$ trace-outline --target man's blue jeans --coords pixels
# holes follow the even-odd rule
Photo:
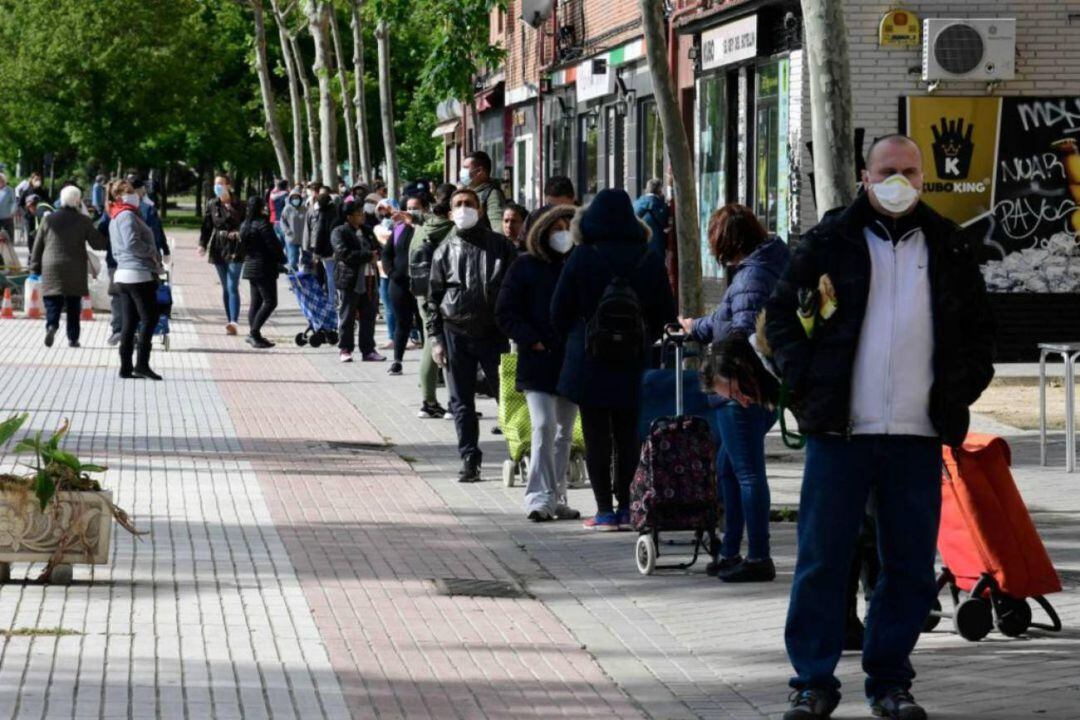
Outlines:
[[[942,446],[937,438],[889,436],[856,436],[849,440],[837,437],[812,437],[808,443],[798,522],[798,555],[785,633],[788,654],[796,673],[790,683],[793,688],[825,687],[837,690],[841,685],[833,673],[841,655],[845,628],[845,593],[857,537],[870,490],[874,488],[881,569],[866,618],[863,653],[867,697],[876,698],[891,688],[909,689],[915,674],[909,659],[936,594],[934,562],[941,503]]]
[[[227,263],[214,263],[216,268],[222,288],[222,294],[223,304],[226,311],[228,322],[235,323],[239,322],[241,301],[239,288],[242,266],[241,262],[231,262]]]
[[[295,245],[286,241],[285,247],[287,258],[287,266],[291,272],[296,273],[299,267],[301,253],[301,249],[299,245]]]
[[[771,498],[767,479],[764,444],[765,436],[776,421],[776,412],[756,404],[745,408],[734,402],[726,402],[716,409],[716,416],[722,442],[718,455],[718,470],[720,489],[725,508],[724,532],[721,555],[726,558],[734,558],[740,554],[744,525],[748,538],[748,559],[763,560],[770,557],[769,524]]]
[[[379,286],[380,299],[382,306],[382,311],[386,324],[388,337],[392,340],[395,336],[396,328],[396,315],[393,305],[390,301],[389,292],[389,279],[381,276]]]

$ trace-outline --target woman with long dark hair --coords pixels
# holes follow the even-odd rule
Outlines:
[[[248,280],[250,292],[249,318],[249,333],[245,341],[253,347],[262,349],[274,347],[274,343],[263,337],[261,330],[278,305],[277,283],[280,267],[287,260],[280,242],[266,214],[266,204],[260,196],[252,196],[248,201],[246,218],[239,231],[244,258],[242,277]]]
[[[222,288],[222,298],[227,317],[226,334],[237,335],[241,303],[239,289],[243,257],[239,234],[239,230],[244,218],[244,206],[234,193],[227,175],[221,174],[214,178],[214,197],[207,202],[199,243],[199,254],[207,257],[209,262],[215,266]]]

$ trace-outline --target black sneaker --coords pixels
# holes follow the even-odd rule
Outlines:
[[[398,376],[402,375],[403,368],[402,363],[398,362],[393,362],[388,369],[388,374],[394,376]]]
[[[132,377],[136,378],[151,379],[149,380],[161,381],[163,378],[159,375],[149,368],[135,368],[132,372]]]
[[[917,704],[909,691],[899,688],[889,690],[883,695],[871,702],[871,711],[874,716],[891,720],[926,720],[928,716],[924,709]]]
[[[745,560],[734,567],[718,573],[719,579],[723,582],[737,583],[750,582],[770,582],[775,580],[776,574],[775,566],[771,558],[763,560]]]
[[[824,688],[806,688],[800,691],[793,692],[789,699],[792,707],[783,715],[783,720],[823,720],[829,718],[839,703],[839,695],[834,691]]]
[[[461,471],[459,473],[459,477],[458,481],[462,483],[475,483],[481,481],[480,466],[480,462],[478,458],[472,457],[464,459]]]
[[[54,343],[55,336],[57,331],[57,327],[47,326],[45,338],[44,343],[46,347],[52,347]]]
[[[439,419],[444,417],[448,413],[442,406],[437,403],[431,404],[424,402],[421,407],[417,415],[421,419]]]
[[[710,576],[716,576],[721,572],[725,572],[732,569],[744,561],[740,554],[732,558],[722,558],[718,557],[708,563],[706,567],[706,574]]]
[[[69,347],[74,348],[80,348],[81,346],[79,341],[77,340],[70,340],[68,344],[69,344]]]
[[[534,522],[545,522],[553,520],[553,517],[548,513],[538,510],[533,510],[527,515],[528,519]]]

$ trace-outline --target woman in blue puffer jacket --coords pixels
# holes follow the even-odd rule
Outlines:
[[[713,396],[722,443],[717,462],[721,493],[725,504],[725,530],[721,550],[709,569],[726,582],[769,582],[775,578],[775,567],[771,558],[769,540],[770,495],[766,473],[764,444],[765,436],[776,421],[776,411],[733,388],[730,397]],[[788,262],[790,250],[782,239],[769,235],[749,208],[734,204],[718,209],[709,220],[708,233],[711,252],[718,263],[727,268],[730,285],[712,316],[695,319],[679,318],[683,328],[698,342],[711,343],[740,338],[748,339],[754,332],[756,318],[775,287]],[[744,524],[748,538],[748,553],[744,560],[740,554]]]

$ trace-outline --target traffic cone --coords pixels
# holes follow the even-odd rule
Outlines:
[[[25,304],[25,317],[28,319],[41,319],[43,316],[42,310],[43,302],[40,296],[40,292],[39,285],[35,283],[31,288],[27,296]]]
[[[82,298],[80,320],[83,321],[92,321],[95,319],[92,307],[92,303],[90,295],[84,295]]]
[[[2,305],[0,305],[0,319],[14,319],[14,313],[12,301],[11,288],[5,288],[3,298]]]

